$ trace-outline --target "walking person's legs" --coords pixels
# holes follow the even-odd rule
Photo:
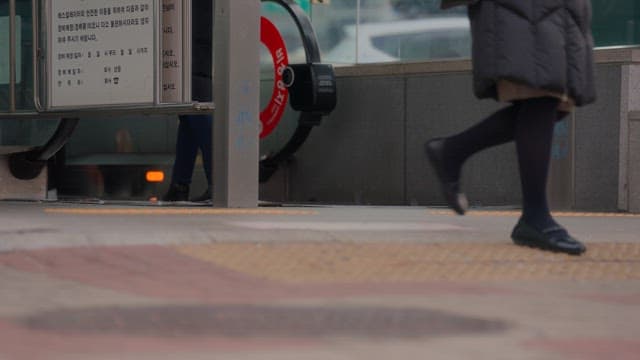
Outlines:
[[[465,161],[474,154],[484,149],[506,143],[515,139],[517,150],[523,197],[523,214],[512,234],[513,241],[518,244],[574,254],[579,254],[585,251],[585,247],[554,221],[549,211],[546,190],[554,125],[560,114],[557,110],[560,101],[554,98],[546,97],[519,101],[510,106],[498,111],[465,131],[449,137],[433,139],[427,142],[426,151],[440,181],[445,198],[449,206],[459,214],[464,214],[468,205],[460,186],[461,169]]]

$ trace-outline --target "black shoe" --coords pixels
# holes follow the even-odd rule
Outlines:
[[[192,199],[191,200],[192,202],[205,203],[211,202],[212,200],[211,188],[209,186],[205,191],[204,193],[199,196]]]
[[[464,214],[468,208],[468,201],[465,194],[460,191],[460,180],[459,178],[452,181],[446,180],[444,165],[444,159],[443,154],[444,142],[444,138],[437,138],[429,141],[425,144],[425,151],[430,162],[435,171],[443,193],[448,206],[460,215],[464,215]]]
[[[572,255],[579,255],[585,252],[586,248],[584,244],[569,235],[565,229],[559,226],[554,226],[540,231],[525,223],[521,218],[513,230],[511,237],[515,244],[525,246],[556,252],[566,253]]]
[[[188,201],[189,189],[189,185],[171,183],[166,194],[162,197],[162,201],[172,202],[183,201]]]

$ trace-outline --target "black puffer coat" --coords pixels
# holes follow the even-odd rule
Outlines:
[[[481,0],[469,6],[473,45],[472,54],[473,58],[474,90],[478,98],[497,97],[497,82],[502,79],[528,86],[535,89],[545,90],[569,96],[578,105],[588,104],[595,100],[593,41],[591,33],[591,7],[590,0]]]

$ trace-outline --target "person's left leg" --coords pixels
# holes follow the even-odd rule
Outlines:
[[[514,139],[516,118],[519,110],[519,104],[513,104],[494,113],[467,129],[457,134],[444,138],[435,138],[428,141],[425,145],[425,151],[435,171],[435,175],[438,179],[446,202],[452,210],[461,215],[465,213],[468,207],[468,201],[461,189],[460,179],[462,167],[466,160],[474,154],[487,148],[510,142]]]
[[[213,120],[211,115],[193,115],[190,123],[193,136],[198,148],[201,152],[204,171],[207,179],[207,188],[203,194],[192,199],[192,201],[199,202],[211,200],[212,170],[212,126]]]
[[[460,173],[462,166],[469,157],[485,149],[507,143],[514,140],[516,119],[519,109],[519,104],[513,104],[495,112],[477,123],[461,132],[443,139],[443,154],[445,157],[445,173],[448,181],[454,181],[461,177]]]

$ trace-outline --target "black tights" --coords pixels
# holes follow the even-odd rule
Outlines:
[[[451,180],[459,179],[461,166],[471,155],[486,148],[506,143],[515,140],[517,151],[523,199],[523,220],[540,230],[557,225],[551,217],[547,201],[546,190],[554,125],[556,121],[567,115],[563,112],[558,112],[559,99],[550,97],[544,97],[518,101],[507,107],[498,111],[465,131],[446,139],[444,152],[447,158],[447,173]]]

